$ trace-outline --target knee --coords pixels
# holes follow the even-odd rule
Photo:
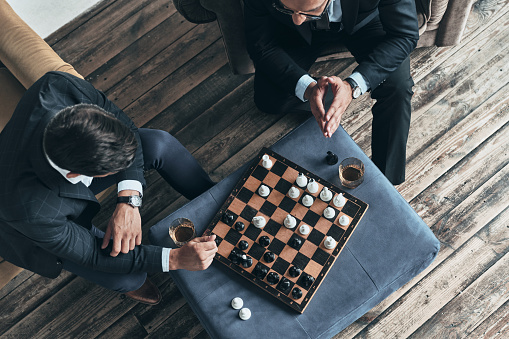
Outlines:
[[[372,91],[372,98],[378,100],[405,101],[409,101],[412,97],[414,93],[413,90],[414,83],[412,78],[410,77],[406,79],[392,79],[390,77]]]
[[[143,285],[147,277],[147,273],[132,273],[130,274],[121,275],[116,279],[112,279],[110,289],[120,293],[124,293],[137,290]]]
[[[172,144],[175,139],[171,134],[165,131],[155,129],[151,129],[147,132],[143,132],[142,144],[143,148],[144,158],[159,158],[161,154],[164,154],[165,150],[168,150],[168,147]]]

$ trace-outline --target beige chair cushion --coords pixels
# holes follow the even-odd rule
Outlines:
[[[1,132],[9,120],[13,113],[15,108],[19,101],[25,91],[25,89],[13,75],[5,68],[0,68],[0,103],[2,103],[0,106],[0,132]]]

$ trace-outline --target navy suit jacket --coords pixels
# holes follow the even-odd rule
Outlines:
[[[369,81],[372,90],[385,80],[391,72],[397,69],[415,47],[419,38],[415,0],[341,0],[343,26],[346,33],[352,35],[372,20],[378,15],[386,35],[373,51],[354,71],[360,72]],[[282,25],[298,32],[305,42],[312,44],[312,31],[310,21],[298,26],[293,23],[291,16],[280,12],[273,8],[272,4],[273,0],[245,0],[244,13],[246,28],[246,40],[248,52],[255,65],[257,72],[261,72],[279,84],[289,93],[294,93],[297,82],[307,71],[298,66],[283,49],[280,44],[278,37],[283,32]]]
[[[117,257],[110,257],[111,247],[101,251],[101,240],[94,237],[90,232],[92,219],[101,208],[93,193],[82,183],[72,184],[50,166],[43,152],[42,140],[44,129],[53,116],[63,108],[80,103],[95,104],[113,114],[134,132],[139,143],[135,161],[132,166],[116,175],[117,182],[128,179],[140,181],[144,186],[143,167],[143,157],[140,139],[136,127],[130,119],[103,94],[86,81],[63,72],[49,72],[30,87],[20,101],[11,119],[0,134],[0,256],[18,266],[51,278],[58,276],[61,270],[61,259],[69,260],[96,270],[115,273],[124,273],[140,271],[150,272],[161,271],[161,247],[139,245],[127,254],[120,253]]]

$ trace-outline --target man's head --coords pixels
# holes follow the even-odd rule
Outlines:
[[[306,21],[312,20],[316,20],[322,15],[329,5],[331,0],[274,0],[274,7],[282,12],[292,16],[292,19],[295,25],[300,25]]]
[[[117,172],[125,169],[133,163],[137,147],[137,142],[133,132],[125,125],[112,115],[96,105],[86,104],[80,104],[65,108],[56,114],[50,121],[45,130],[43,141],[44,149],[48,157],[58,166],[69,171],[89,176],[99,176]]]

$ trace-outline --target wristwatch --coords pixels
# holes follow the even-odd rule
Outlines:
[[[133,207],[141,207],[142,203],[142,198],[138,195],[133,195],[129,196],[125,196],[117,197],[117,204],[120,203],[126,203],[132,206]]]
[[[346,78],[345,81],[351,86],[352,90],[352,95],[353,99],[354,99],[358,98],[361,94],[361,89],[359,85],[352,79],[350,78]]]

